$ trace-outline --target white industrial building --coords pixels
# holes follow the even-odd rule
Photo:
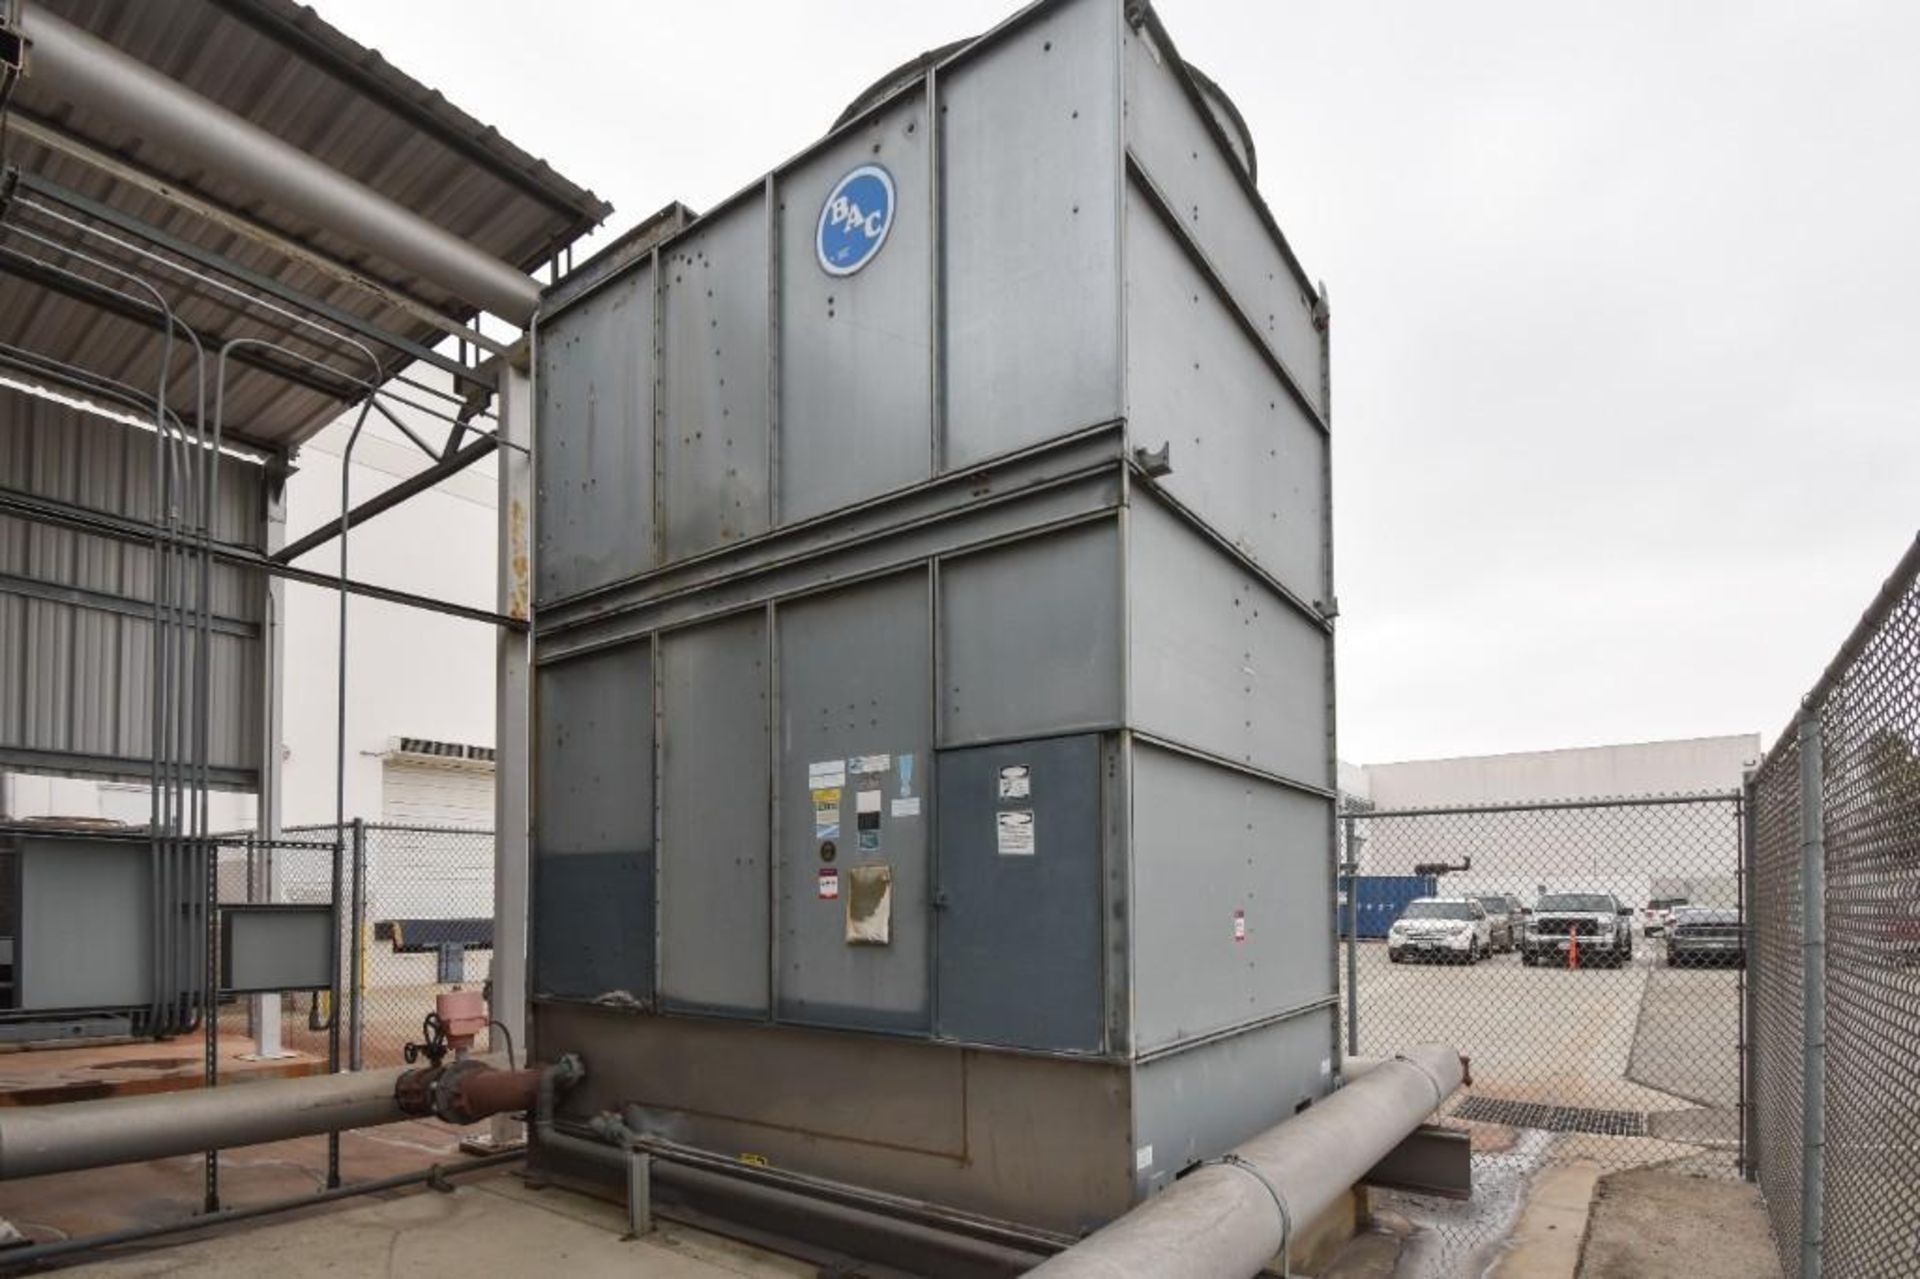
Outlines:
[[[1704,903],[1731,905],[1737,902],[1735,810],[1724,798],[1740,789],[1745,771],[1757,765],[1763,751],[1759,733],[1341,767],[1340,785],[1349,808],[1421,816],[1363,819],[1354,823],[1361,875],[1410,875],[1421,862],[1471,866],[1443,878],[1446,893],[1513,893],[1526,902],[1548,891],[1610,891],[1632,906],[1668,894]],[[1685,796],[1717,796],[1713,803],[1614,803],[1623,800],[1664,800]]]

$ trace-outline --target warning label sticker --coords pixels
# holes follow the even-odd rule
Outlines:
[[[1236,943],[1245,942],[1247,935],[1247,927],[1244,909],[1236,909],[1233,914],[1233,938]]]
[[[1036,853],[1034,814],[1031,809],[1017,809],[997,812],[997,853],[1002,856],[1030,856]]]
[[[891,756],[887,754],[873,754],[852,757],[847,762],[849,771],[855,775],[871,775],[888,772],[891,766]]]
[[[831,867],[821,867],[818,872],[817,890],[819,899],[826,900],[837,899],[840,895],[838,869]]]
[[[1029,798],[1031,790],[1030,766],[1023,764],[1001,766],[998,773],[998,799],[1002,801]]]
[[[809,790],[817,791],[839,788],[845,786],[846,770],[845,761],[837,759],[810,763],[808,767],[809,777]]]
[[[841,790],[837,788],[825,788],[813,791],[815,838],[819,840],[839,839]]]
[[[893,799],[890,808],[891,815],[896,818],[917,817],[921,815],[922,810],[920,796],[905,796]]]

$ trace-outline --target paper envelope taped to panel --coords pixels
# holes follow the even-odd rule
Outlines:
[[[890,945],[891,892],[891,866],[883,863],[848,867],[844,895],[846,906],[846,942],[850,944]]]

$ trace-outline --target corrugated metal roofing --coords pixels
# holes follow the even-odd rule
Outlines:
[[[153,549],[0,515],[0,761],[0,766],[142,779],[151,747]],[[10,488],[89,510],[149,519],[153,516],[154,435],[0,386],[0,471]],[[210,568],[211,637],[207,686],[210,764],[218,784],[248,786],[257,774],[261,715],[261,637],[265,592],[260,576],[222,563]],[[219,541],[259,547],[264,476],[261,466],[226,457],[212,532]]]
[[[610,213],[610,207],[324,22],[311,9],[278,0],[31,0],[499,258],[532,273]],[[150,321],[101,310],[99,293],[80,300],[48,287],[71,283],[30,258],[127,290],[128,283],[24,236],[7,233],[0,245],[0,341],[148,387],[157,373],[161,342]],[[265,225],[453,318],[471,321],[475,308],[406,269],[254,198],[250,193],[108,121],[36,89],[30,61],[10,108],[15,117],[58,130],[198,197]],[[412,341],[430,345],[442,335],[405,311],[70,157],[33,144],[14,131],[6,140],[7,161],[366,319]],[[232,378],[228,416],[231,429],[258,444],[295,445],[332,419],[351,392],[350,383],[324,372],[291,378],[249,367]],[[141,267],[188,323],[223,338],[274,333],[285,325],[263,308],[241,304],[148,263]],[[135,260],[15,203],[5,221],[131,266]],[[295,348],[344,374],[363,377],[366,363],[350,351],[304,341]],[[191,407],[190,381],[177,364],[170,404]],[[382,349],[390,372],[405,358]],[[302,372],[299,361],[281,359],[286,372]]]

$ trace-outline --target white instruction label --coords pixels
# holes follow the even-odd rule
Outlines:
[[[917,817],[921,815],[921,798],[917,796],[895,798],[891,803],[891,814],[894,818]]]
[[[1146,1171],[1153,1165],[1153,1145],[1147,1144],[1136,1149],[1136,1171]]]
[[[845,761],[837,759],[810,763],[808,767],[809,777],[809,789],[815,791],[844,787],[846,774]]]
[[[857,791],[856,810],[858,814],[877,814],[881,812],[882,808],[881,802],[882,792],[876,789]]]
[[[1022,764],[1001,766],[998,773],[998,796],[999,800],[1024,799],[1029,797],[1031,789],[1030,766]]]
[[[997,852],[1003,856],[1030,856],[1036,854],[1034,815],[1032,809],[1016,809],[997,813]]]
[[[847,762],[849,771],[855,775],[867,775],[889,772],[891,765],[891,756],[887,754],[873,754],[852,757]]]

